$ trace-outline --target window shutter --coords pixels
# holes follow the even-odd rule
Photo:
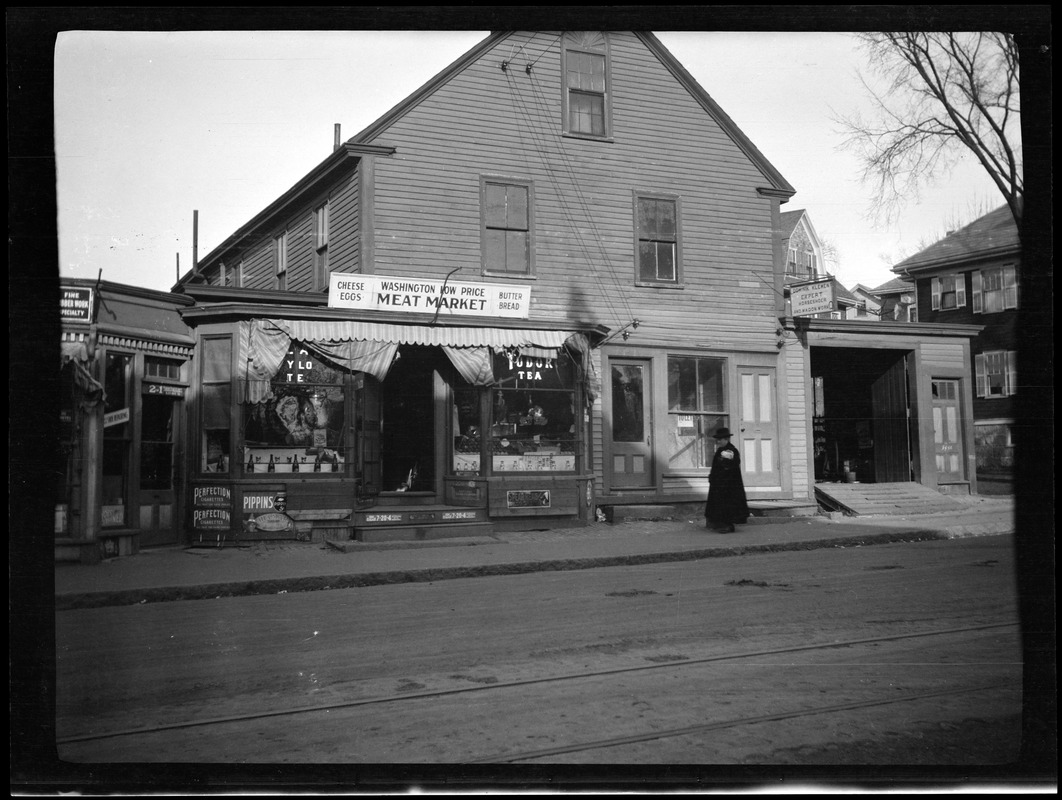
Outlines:
[[[966,299],[965,276],[964,272],[953,277],[956,296],[956,308],[966,307]]]
[[[1012,266],[1003,267],[1004,301],[1003,305],[1004,309],[1012,309],[1018,307],[1018,288],[1016,274],[1016,268]]]
[[[983,313],[982,274],[980,270],[972,272],[972,311],[975,313]]]
[[[1005,356],[1005,367],[1006,375],[1005,392],[1008,397],[1017,393],[1017,351],[1006,351]]]
[[[939,310],[941,306],[941,279],[936,277],[931,279],[931,308],[934,310]]]
[[[985,358],[981,353],[974,356],[976,384],[976,397],[987,397],[988,393],[988,380],[986,371]]]

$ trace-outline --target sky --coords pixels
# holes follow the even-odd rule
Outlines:
[[[345,141],[369,125],[487,36],[487,31],[62,31],[55,46],[55,132],[60,276],[103,280],[168,291],[192,265],[194,212],[198,211],[198,256],[203,257],[331,154],[336,123]],[[797,191],[782,211],[805,209],[819,237],[837,253],[825,266],[846,286],[880,286],[896,277],[888,268],[940,238],[958,221],[965,223],[1005,202],[972,156],[924,190],[894,223],[885,225],[871,214],[872,187],[863,183],[856,156],[840,149],[843,137],[835,118],[869,112],[868,97],[857,75],[866,66],[854,37],[841,32],[653,32]]]

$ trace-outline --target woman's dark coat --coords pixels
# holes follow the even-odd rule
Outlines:
[[[739,451],[729,442],[725,446],[717,450],[713,459],[709,476],[710,484],[705,509],[706,519],[709,525],[722,527],[746,522],[749,515],[747,500],[742,478]]]

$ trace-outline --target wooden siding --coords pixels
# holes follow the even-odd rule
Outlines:
[[[788,415],[789,456],[788,463],[791,475],[791,485],[792,497],[812,499],[814,478],[811,446],[812,432],[811,428],[812,398],[809,350],[795,338],[785,338],[786,345],[783,351],[784,377],[783,400],[784,406],[778,413]]]
[[[274,245],[272,237],[268,236],[261,239],[244,251],[243,256],[243,264],[242,287],[250,289],[272,289],[275,285],[275,278]]]
[[[535,276],[513,282],[532,284],[533,319],[593,322],[615,329],[637,318],[644,322],[635,335],[641,343],[769,349],[774,347],[773,242],[771,202],[755,191],[769,181],[633,33],[610,34],[613,142],[562,137],[560,56],[555,34],[516,34],[469,66],[380,134],[377,143],[397,146],[396,155],[376,162],[374,233],[376,237],[374,273],[437,278],[460,266],[459,280],[480,280],[480,175],[510,176],[533,181],[535,194]],[[633,201],[638,192],[663,192],[680,196],[683,288],[635,287]],[[520,70],[501,71],[501,62],[522,46],[537,59],[531,76]]]
[[[314,289],[314,223],[312,209],[308,209],[290,221],[287,229],[288,235],[287,291],[308,292]]]
[[[360,271],[360,253],[361,247],[359,198],[360,198],[358,175],[362,164],[359,164],[359,169],[346,180],[332,189],[329,213],[330,230],[329,235],[329,271],[349,273]]]

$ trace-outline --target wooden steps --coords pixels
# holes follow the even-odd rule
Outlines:
[[[815,491],[819,503],[829,510],[841,511],[855,515],[906,515],[940,513],[963,510],[965,506],[960,502],[945,495],[932,488],[913,482],[897,482],[893,483],[826,483],[816,484]]]

